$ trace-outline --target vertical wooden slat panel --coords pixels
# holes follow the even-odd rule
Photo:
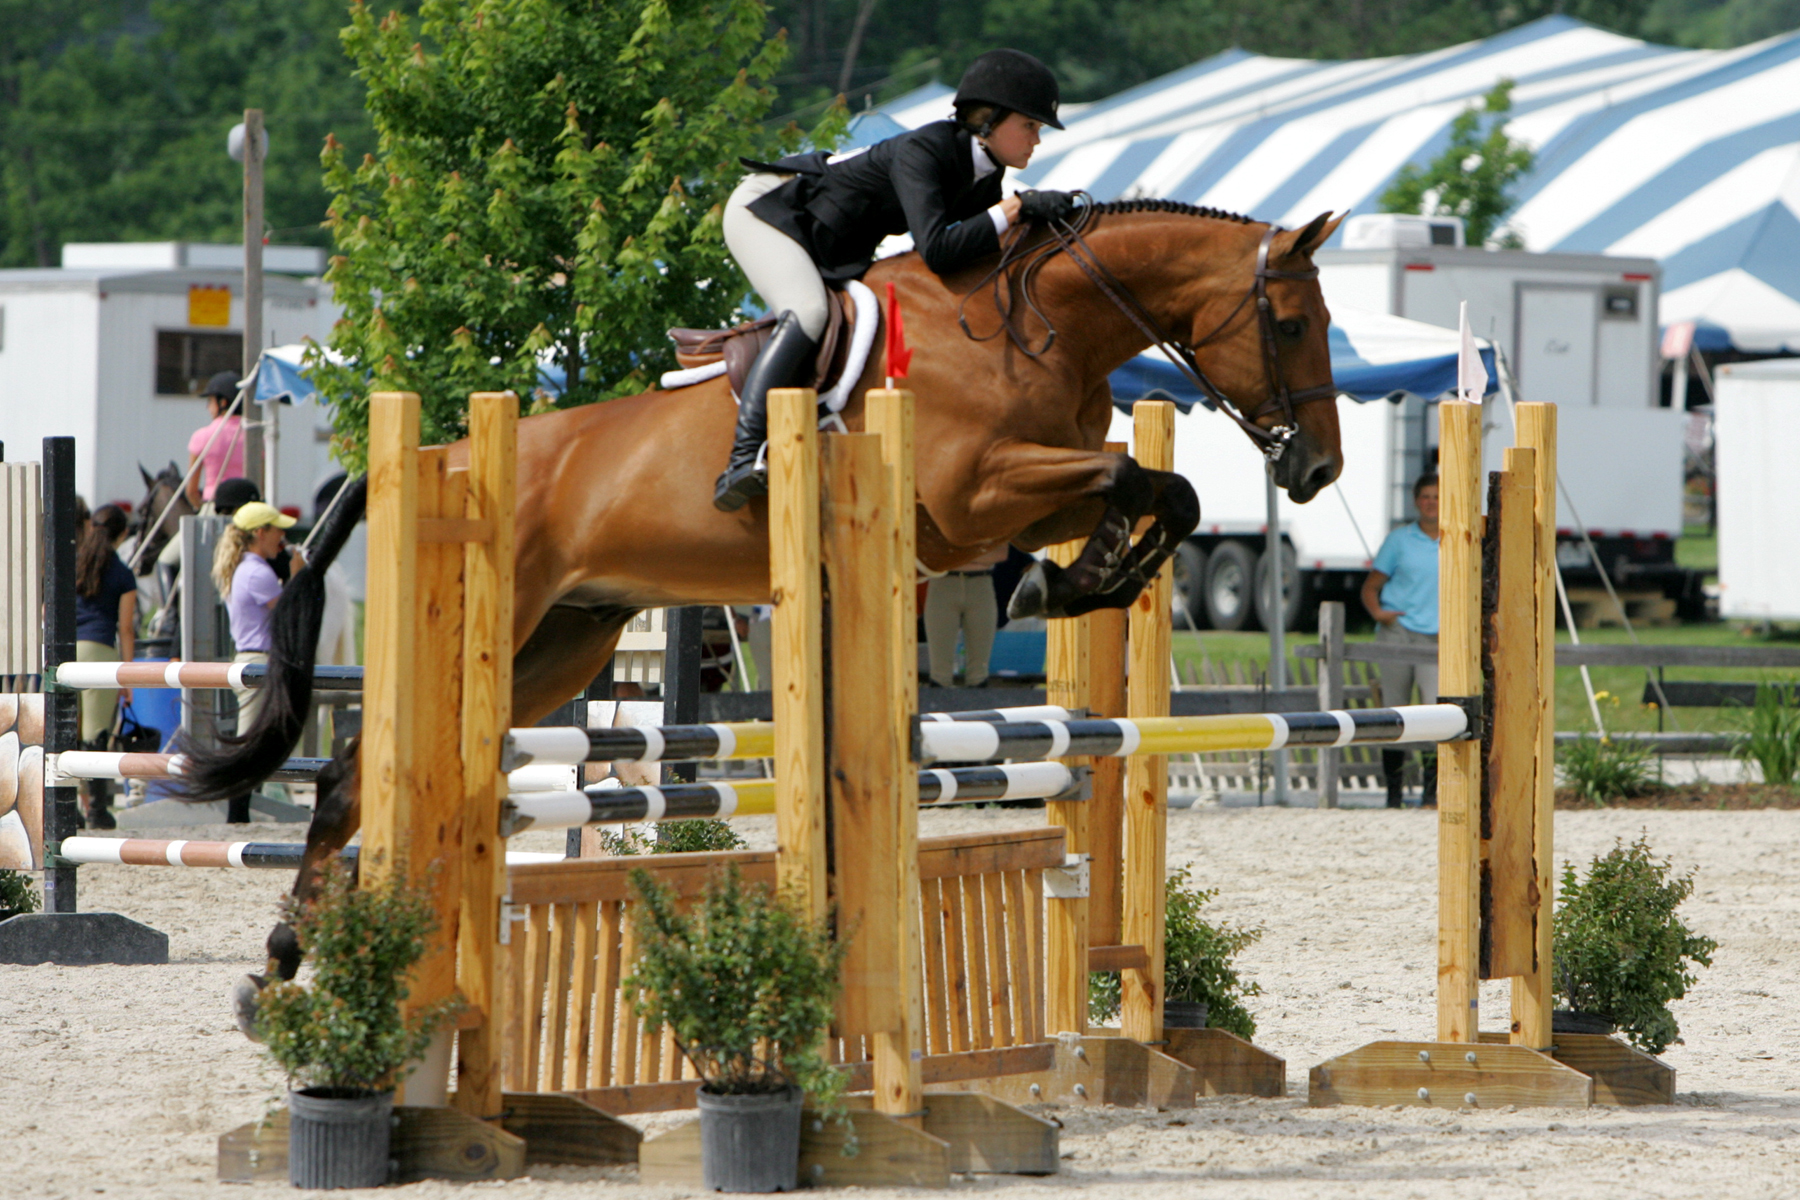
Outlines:
[[[962,891],[954,878],[942,880],[947,997],[949,1010],[951,1052],[970,1050],[968,1011],[969,995],[965,951],[963,939]]]
[[[574,904],[559,904],[552,907],[551,949],[548,958],[552,969],[547,994],[547,1023],[545,1044],[547,1091],[564,1091],[568,1060],[565,1053],[568,1036],[571,981],[573,977],[575,932]]]
[[[1439,812],[1438,1038],[1443,1042],[1474,1043],[1478,1027],[1479,847],[1480,743],[1463,740],[1439,746]],[[1441,698],[1480,695],[1480,443],[1478,406],[1462,402],[1440,404],[1439,691]]]
[[[638,1069],[639,1023],[634,1004],[625,995],[621,994],[615,1052],[618,1068],[614,1082],[620,1086],[639,1082]],[[623,903],[621,925],[620,976],[622,981],[633,973],[637,956],[637,942],[631,903]]]
[[[1011,1013],[1011,965],[1006,934],[1007,906],[1003,875],[996,872],[980,876],[989,918],[987,922],[987,956],[990,966],[988,992],[985,1001],[989,1011],[994,1044],[999,1046],[1018,1045]]]
[[[571,1090],[589,1086],[589,1069],[593,1053],[595,991],[598,945],[597,930],[598,904],[584,901],[575,907],[575,921],[569,1035],[563,1055],[568,1064],[567,1085]]]
[[[949,881],[961,889],[964,920],[964,943],[968,965],[971,1035],[974,1048],[983,1049],[993,1045],[990,1014],[988,1010],[989,979],[992,967],[987,954],[987,923],[995,914],[984,914],[984,898],[980,875],[968,875]]]
[[[1029,968],[1034,1041],[1060,1031],[1049,1028],[1047,1021],[1048,994],[1046,976],[1047,959],[1046,946],[1047,931],[1045,926],[1046,910],[1042,870],[1023,872],[1026,895],[1025,911],[1028,947],[1027,961]],[[1084,1015],[1081,1027],[1085,1030],[1086,972],[1078,972],[1077,977],[1083,985],[1080,994],[1081,1011]]]
[[[535,905],[531,911],[527,933],[528,978],[524,999],[524,1025],[525,1073],[523,1084],[526,1091],[538,1091],[543,1056],[543,1033],[546,991],[550,964],[550,905]]]
[[[931,1054],[948,1053],[948,1010],[949,1006],[943,932],[944,922],[940,879],[921,880],[921,924],[924,960],[926,1028],[929,1040],[928,1049]]]
[[[1027,915],[1028,898],[1021,871],[1009,871],[1003,874],[1008,912],[1007,930],[1012,994],[1013,1022],[1020,1044],[1037,1040],[1038,1034],[1035,1005],[1032,994],[1030,958],[1032,951],[1028,938],[1029,919]]]
[[[599,905],[597,926],[598,942],[594,988],[594,1046],[587,1076],[589,1087],[609,1086],[615,1082],[616,1025],[619,1019],[620,982],[620,926],[622,903],[608,900]]]
[[[525,923],[509,920],[509,943],[506,949],[506,968],[503,979],[504,1078],[507,1090],[527,1091],[524,1080],[528,1055],[525,1031],[528,949]],[[459,1035],[459,1058],[462,1039]]]

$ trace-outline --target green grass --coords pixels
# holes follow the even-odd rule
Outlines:
[[[1675,545],[1675,558],[1678,565],[1690,569],[1716,572],[1718,565],[1718,550],[1716,534],[1708,533],[1706,526],[1687,526]]]
[[[1737,710],[1709,708],[1679,708],[1667,713],[1659,726],[1657,710],[1642,703],[1647,675],[1646,669],[1631,667],[1590,667],[1595,692],[1607,694],[1598,700],[1607,731],[1639,730],[1734,731],[1741,728],[1747,713]],[[1185,679],[1191,662],[1197,672],[1203,654],[1214,663],[1241,662],[1251,665],[1258,674],[1266,669],[1269,637],[1265,632],[1243,633],[1176,631],[1172,649]],[[1764,643],[1762,636],[1733,624],[1697,624],[1674,627],[1638,629],[1639,642],[1654,645],[1750,646]],[[1592,731],[1594,727],[1578,668],[1559,668],[1556,674],[1556,729],[1564,731]],[[1664,680],[1745,681],[1784,681],[1795,677],[1790,669],[1672,667],[1664,669]],[[1590,644],[1619,644],[1631,641],[1622,628],[1583,631],[1581,641]],[[1289,633],[1288,647],[1318,643],[1316,633]],[[1350,642],[1373,641],[1372,631],[1349,632]],[[1557,642],[1568,644],[1567,632],[1558,630]]]

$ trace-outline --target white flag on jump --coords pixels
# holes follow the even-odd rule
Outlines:
[[[1462,301],[1459,306],[1459,326],[1460,342],[1458,358],[1457,385],[1458,399],[1479,404],[1487,389],[1488,374],[1475,345],[1468,318],[1467,301]]]

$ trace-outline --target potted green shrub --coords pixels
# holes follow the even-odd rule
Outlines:
[[[424,954],[437,917],[425,890],[407,885],[400,870],[380,885],[359,889],[350,871],[333,862],[324,871],[318,896],[310,903],[287,900],[283,912],[305,951],[309,980],[273,983],[261,993],[256,1022],[258,1036],[289,1082],[289,1182],[300,1188],[377,1187],[387,1180],[393,1087],[404,1067],[421,1057],[436,1030],[455,1013],[454,1000],[402,1017],[400,1005],[407,995],[406,976]]]
[[[1555,991],[1569,1007],[1553,1015],[1560,1032],[1608,1032],[1615,1027],[1638,1047],[1654,1055],[1681,1038],[1668,1002],[1682,997],[1695,980],[1692,964],[1709,966],[1717,943],[1690,930],[1675,912],[1693,891],[1692,873],[1674,876],[1669,862],[1655,858],[1642,834],[1633,844],[1621,843],[1589,864],[1586,880],[1578,879],[1573,864],[1565,865],[1553,929],[1553,971]]]
[[[1217,897],[1218,891],[1194,888],[1189,869],[1183,868],[1168,875],[1165,894],[1164,1025],[1170,1028],[1221,1028],[1249,1041],[1255,1034],[1255,1022],[1242,1000],[1261,993],[1260,986],[1241,977],[1233,960],[1261,937],[1262,930],[1208,920],[1202,910]],[[1090,1018],[1099,1024],[1117,1017],[1121,1006],[1121,978],[1118,972],[1094,972],[1090,977]]]
[[[825,1059],[824,1042],[833,1014],[844,947],[823,923],[815,925],[791,903],[761,888],[745,888],[735,866],[711,882],[700,901],[687,907],[642,868],[631,876],[642,901],[633,908],[640,957],[627,981],[637,1011],[649,1027],[666,1027],[703,1082],[699,1092],[703,1183],[708,1190],[769,1193],[797,1187],[801,1110],[806,1095],[823,1108],[838,1107],[844,1076]]]

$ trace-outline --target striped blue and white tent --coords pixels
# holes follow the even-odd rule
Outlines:
[[[1233,210],[1293,226],[1324,210],[1377,211],[1377,198],[1405,163],[1426,163],[1446,146],[1450,121],[1504,77],[1516,81],[1509,132],[1535,149],[1538,163],[1515,191],[1520,203],[1510,222],[1530,250],[1654,256],[1664,267],[1661,322],[1696,321],[1702,349],[1800,350],[1800,32],[1725,51],[1684,50],[1644,43],[1558,15],[1486,39],[1423,54],[1346,62],[1277,59],[1231,50],[1078,111],[1064,132],[1048,134],[1021,185],[1086,190],[1101,199],[1158,196]],[[949,90],[935,84],[884,106],[897,125],[911,126],[947,115]]]

